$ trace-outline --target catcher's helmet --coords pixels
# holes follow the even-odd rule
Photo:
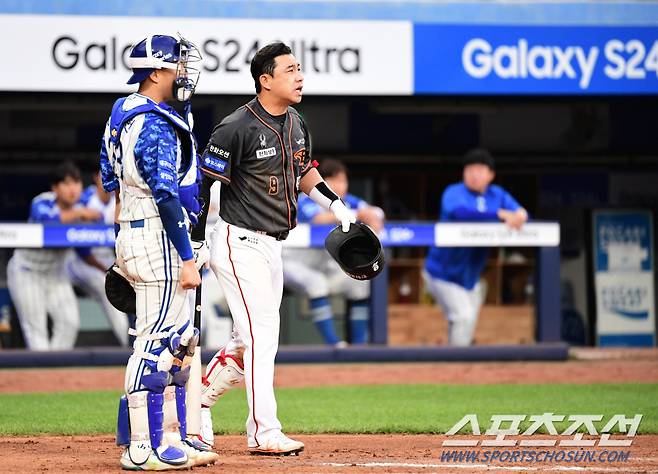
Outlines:
[[[105,281],[105,290],[108,301],[118,310],[125,313],[132,314],[136,314],[136,294],[131,284],[120,274],[115,270],[119,268],[115,264],[107,270]]]
[[[133,73],[127,83],[132,84],[143,82],[155,69],[171,69],[177,71],[177,77],[174,86],[174,97],[180,101],[187,101],[192,95],[196,87],[200,73],[199,69],[190,64],[201,60],[200,52],[195,45],[182,37],[177,38],[167,35],[152,35],[142,40],[133,46],[127,60],[127,65],[132,69]]]
[[[366,225],[362,223],[351,224],[348,232],[343,232],[340,225],[332,230],[325,240],[325,247],[329,253],[338,263],[344,272],[351,277],[358,280],[370,280],[380,273],[384,265],[384,257],[382,245],[375,233]]]

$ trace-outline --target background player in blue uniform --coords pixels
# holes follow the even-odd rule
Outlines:
[[[19,318],[27,349],[44,350],[72,349],[76,341],[79,325],[79,310],[71,282],[66,273],[65,264],[71,253],[69,248],[50,248],[46,249],[17,249],[8,263],[7,275],[8,288]],[[65,162],[57,167],[53,176],[51,191],[39,194],[32,201],[30,211],[29,222],[49,224],[69,224],[79,222],[93,222],[100,218],[100,212],[85,208],[80,202],[82,187],[80,172],[72,162]],[[52,320],[52,336],[49,338],[47,322],[49,314]]]
[[[423,274],[427,288],[441,308],[449,323],[449,344],[459,346],[471,345],[482,300],[480,275],[485,265],[489,248],[475,247],[436,247],[429,250]],[[440,222],[494,222],[501,221],[513,228],[520,228],[527,220],[528,214],[511,195],[501,187],[491,184],[495,176],[493,157],[485,150],[477,149],[469,151],[464,157],[463,181],[447,187],[442,196],[440,218]]]
[[[368,341],[370,282],[355,280],[346,275],[324,249],[284,249],[283,256],[284,283],[308,296],[313,320],[326,343],[340,347],[344,346],[345,342],[339,340],[335,332],[333,312],[328,298],[330,294],[344,294],[348,300],[351,338],[351,343],[364,343]],[[354,214],[356,219],[367,224],[377,233],[383,228],[384,214],[380,208],[370,205],[362,199],[348,192],[348,180],[347,169],[342,163],[328,158],[319,165],[318,170],[328,184]],[[333,213],[325,210],[306,195],[300,195],[298,221],[316,224],[336,224],[337,220]]]

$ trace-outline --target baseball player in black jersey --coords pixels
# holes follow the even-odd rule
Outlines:
[[[233,339],[217,353],[207,368],[202,395],[202,438],[212,445],[212,428],[209,409],[224,392],[244,378],[249,409],[246,425],[249,451],[254,454],[296,454],[303,450],[304,444],[286,437],[281,430],[273,388],[274,362],[279,340],[279,308],[282,296],[283,280],[281,254],[282,242],[297,222],[297,197],[300,189],[326,209],[332,211],[346,233],[355,216],[325,183],[311,160],[309,135],[306,125],[292,105],[302,101],[303,77],[299,63],[285,44],[278,42],[266,46],[257,52],[251,63],[251,72],[255,82],[257,97],[235,111],[216,126],[202,158],[203,181],[202,197],[208,204],[210,188],[214,181],[221,181],[220,216],[211,236],[211,265],[226,296],[234,322]],[[192,236],[194,240],[203,240],[207,203],[200,222]]]

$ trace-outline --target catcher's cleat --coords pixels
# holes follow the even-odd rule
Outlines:
[[[282,433],[279,434],[272,437],[264,443],[254,447],[249,447],[249,453],[253,455],[287,456],[290,455],[299,455],[304,449],[304,443],[289,438]]]
[[[155,451],[152,452],[144,463],[138,465],[133,462],[130,457],[127,448],[123,453],[120,460],[120,464],[123,470],[144,471],[156,471],[189,469],[188,460],[186,456],[181,460],[183,460],[182,464],[172,464],[162,461]]]

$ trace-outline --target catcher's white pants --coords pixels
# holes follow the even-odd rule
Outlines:
[[[249,413],[246,425],[249,448],[264,444],[271,437],[280,434],[281,425],[277,417],[277,405],[274,393],[274,361],[278,348],[280,322],[279,309],[282,297],[283,279],[281,256],[282,243],[271,237],[228,224],[220,220],[216,223],[211,239],[211,255],[210,264],[221,286],[228,303],[234,323],[235,335],[227,346],[227,352],[233,352],[237,346],[244,345],[245,382]]]
[[[22,268],[20,262],[13,256],[7,265],[7,285],[20,322],[27,348],[31,350],[64,350],[73,348],[77,337],[80,318],[78,304],[71,283],[67,277],[60,272],[42,272]],[[47,319],[49,313],[53,323],[51,340],[48,336]]]
[[[188,292],[181,287],[180,280],[182,261],[175,248],[162,228],[160,218],[147,219],[145,228],[132,228],[123,223],[116,242],[117,264],[134,288],[136,295],[136,339],[133,345],[134,351],[128,361],[125,379],[125,391],[129,394],[142,389],[142,377],[152,372],[146,363],[147,354],[158,353],[162,345],[161,338],[156,336],[161,332],[182,327],[190,318],[190,309],[187,298]]]
[[[433,278],[426,272],[422,273],[428,290],[435,300],[441,307],[449,323],[449,344],[455,346],[469,346],[472,342],[482,301],[481,286],[479,282],[471,291],[455,283]]]

